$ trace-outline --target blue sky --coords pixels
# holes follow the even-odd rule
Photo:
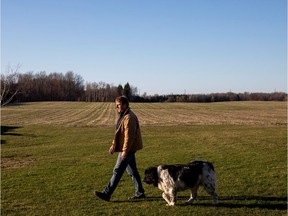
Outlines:
[[[1,72],[7,71],[7,66],[21,65],[19,72],[25,73],[29,71],[40,72],[40,71],[65,73],[71,71],[82,76],[85,82],[103,82],[115,85],[128,83],[138,88],[141,95],[145,92],[149,95],[160,94],[167,94],[229,92],[262,92],[287,91],[287,5],[286,0],[1,0]]]

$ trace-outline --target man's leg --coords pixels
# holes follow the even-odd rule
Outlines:
[[[144,190],[142,184],[141,178],[138,171],[136,163],[136,160],[135,153],[129,153],[129,159],[130,159],[127,167],[126,170],[128,173],[132,178],[133,183],[135,188],[135,197],[145,196],[144,195]]]
[[[127,167],[129,161],[127,157],[127,159],[123,161],[121,157],[121,153],[119,153],[116,164],[113,171],[113,174],[108,184],[103,191],[106,195],[111,196],[116,188],[124,172]]]

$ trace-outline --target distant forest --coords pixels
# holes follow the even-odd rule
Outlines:
[[[132,86],[127,82],[124,86],[120,85],[116,86],[102,82],[86,82],[85,84],[82,77],[70,71],[64,74],[62,73],[53,73],[47,74],[44,72],[35,73],[31,72],[23,74],[18,73],[8,76],[1,75],[1,104],[10,99],[10,103],[17,102],[53,101],[73,101],[96,102],[114,102],[115,98],[120,95],[125,95],[129,98],[131,102],[212,102],[235,101],[287,101],[287,93],[283,92],[263,93],[251,93],[247,92],[241,93],[235,93],[231,92],[223,93],[199,94],[192,94],[148,95],[145,93],[139,96],[137,87]]]

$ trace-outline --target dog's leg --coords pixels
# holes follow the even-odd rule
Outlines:
[[[171,205],[170,204],[170,199],[169,195],[164,192],[162,194],[163,199],[167,202],[167,206]]]
[[[171,203],[170,201],[170,206],[174,206],[176,204],[177,196],[177,191],[173,190],[171,190],[170,193]]]
[[[218,196],[216,192],[215,188],[213,184],[204,184],[204,187],[208,194],[210,194],[213,198],[213,202],[215,205],[218,204]]]
[[[212,171],[211,171],[203,176],[205,176],[205,178],[203,178],[203,184],[204,188],[207,192],[209,194],[213,197],[213,201],[214,205],[218,204],[218,196],[216,192],[216,176],[214,172]]]
[[[193,187],[193,189],[191,189],[191,193],[190,197],[186,202],[187,205],[189,205],[193,204],[193,201],[196,200],[197,196],[197,189],[196,191]]]
[[[167,206],[174,206],[176,204],[177,196],[177,192],[174,191],[176,190],[168,190],[170,191],[166,191],[162,193],[162,197],[164,198],[167,203]]]
[[[197,182],[195,186],[192,188],[191,189],[191,193],[190,197],[186,202],[186,204],[191,205],[194,201],[195,199],[196,201],[197,196],[197,192],[200,185],[202,181],[201,177],[199,177]]]
[[[197,192],[199,187],[200,181],[198,181],[196,185],[191,189],[191,194],[189,200],[186,201],[186,204],[191,205],[192,204],[195,199],[196,201],[197,196]]]
[[[190,197],[186,202],[187,205],[191,205],[195,199],[195,194],[193,194],[193,189],[191,189],[191,193]]]
[[[213,197],[213,204],[216,205],[218,204],[218,195],[214,190]]]

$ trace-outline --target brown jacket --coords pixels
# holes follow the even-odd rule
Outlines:
[[[125,112],[121,120],[121,122],[119,126],[116,130],[113,142],[112,143],[115,147],[115,152],[135,152],[143,148],[143,146],[140,128],[139,122],[137,116],[128,108]]]

